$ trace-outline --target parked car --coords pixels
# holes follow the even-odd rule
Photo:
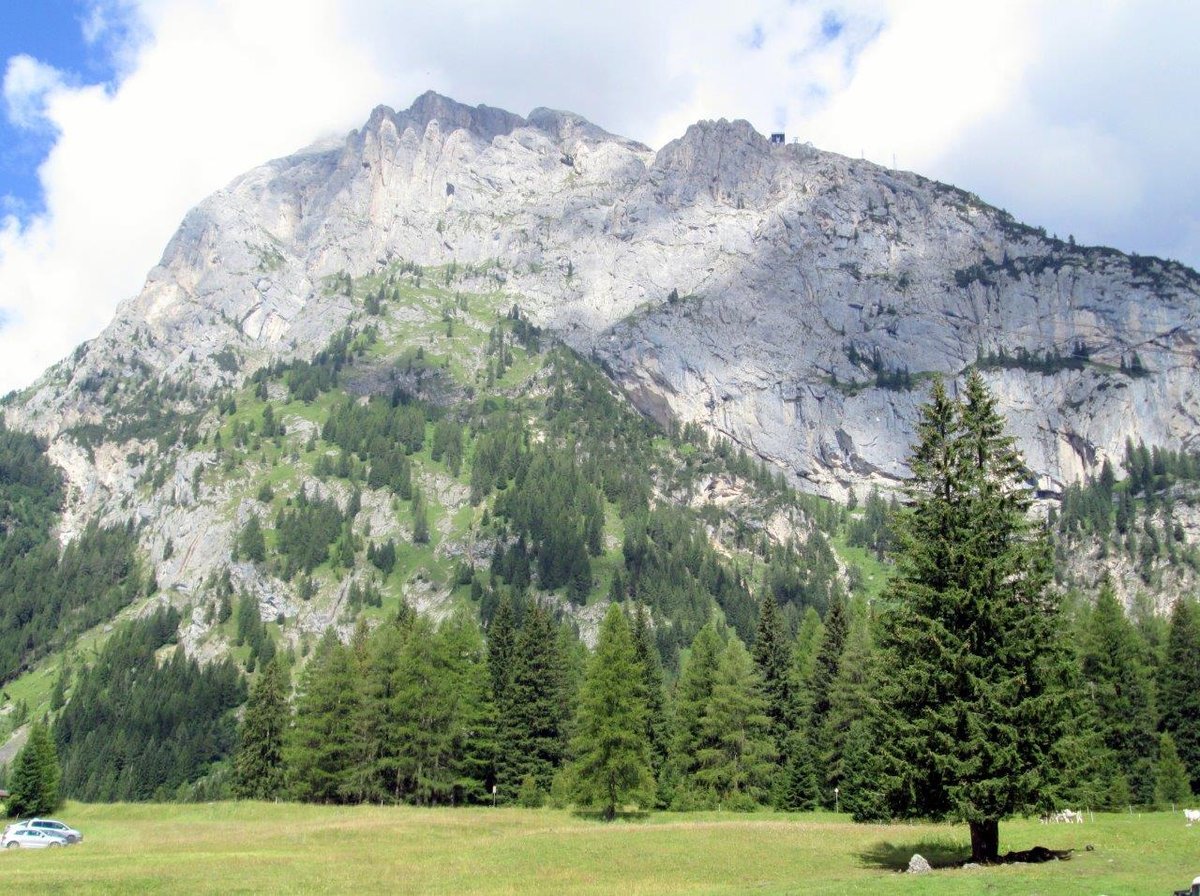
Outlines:
[[[34,818],[17,824],[17,827],[31,828],[62,837],[69,845],[81,842],[84,834],[57,820]]]
[[[20,847],[25,848],[36,848],[59,847],[67,845],[66,839],[55,834],[21,825],[11,826],[0,839],[0,847],[8,849]]]

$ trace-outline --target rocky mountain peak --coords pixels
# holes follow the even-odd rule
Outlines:
[[[417,97],[408,109],[398,112],[382,104],[374,109],[364,129],[365,132],[376,132],[383,121],[389,120],[401,134],[406,127],[410,127],[422,134],[431,122],[436,121],[443,132],[463,129],[488,143],[497,136],[506,135],[528,123],[519,115],[486,105],[471,107],[430,90]]]
[[[694,201],[699,196],[706,195],[713,199],[744,205],[748,201],[758,206],[779,186],[776,182],[782,164],[786,165],[781,148],[774,146],[745,120],[721,120],[702,121],[690,126],[683,136],[667,144],[655,156],[652,175],[661,179],[667,187],[662,194],[664,200],[683,203]]]
[[[843,495],[852,486],[900,479],[917,409],[933,375],[955,379],[969,364],[982,363],[1045,490],[1052,492],[1120,456],[1127,437],[1169,447],[1193,447],[1200,416],[1196,345],[1200,343],[1200,291],[1196,273],[1178,264],[1060,242],[954,187],[796,144],[774,145],[744,120],[700,121],[655,154],[572,113],[538,107],[527,118],[488,106],[468,106],[429,91],[401,113],[382,106],[339,147],[302,152],[250,171],[190,212],[141,294],[124,305],[106,333],[49,373],[12,412],[44,435],[112,414],[103,399],[140,376],[188,383],[197,393],[234,383],[274,358],[312,355],[362,310],[329,283],[334,276],[373,276],[399,260],[450,271],[488,269],[487,289],[501,289],[535,322],[600,360],[643,411],[660,419],[698,423],[824,493]]]

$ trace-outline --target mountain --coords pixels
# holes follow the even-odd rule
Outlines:
[[[245,681],[281,652],[291,669],[332,650],[329,628],[348,641],[361,621],[479,619],[553,606],[565,671],[614,599],[638,606],[668,675],[711,618],[752,642],[764,594],[774,597],[781,631],[817,637],[820,614],[845,604],[859,620],[888,592],[891,496],[903,479],[916,416],[935,375],[954,383],[970,365],[982,370],[1023,450],[1052,529],[1059,590],[1089,595],[1104,577],[1144,624],[1200,579],[1200,458],[1195,452],[1198,275],[1177,263],[1058,241],[955,188],[794,143],[771,143],[744,122],[701,122],[657,152],[563,111],[471,108],[430,92],[402,112],[377,107],[362,129],[251,170],[189,212],[139,294],[122,304],[110,326],[0,407],[0,732],[10,756],[32,720],[56,712],[68,791],[87,798],[211,798],[229,783],[195,781],[228,760]],[[107,700],[132,675],[141,691],[119,728],[144,734],[142,746],[106,734]],[[190,719],[185,690],[208,712]],[[550,641],[554,621],[532,613]]]
[[[353,303],[321,286],[333,274],[370,275],[398,260],[477,271],[464,285],[488,283],[518,297],[529,320],[598,360],[639,409],[660,421],[693,422],[734,442],[818,492],[843,498],[856,483],[893,483],[902,476],[916,407],[932,374],[954,377],[973,362],[986,367],[1041,489],[1052,494],[1120,456],[1128,437],[1174,448],[1190,445],[1197,419],[1196,337],[1200,275],[1177,263],[1062,242],[955,188],[797,143],[773,145],[744,122],[700,122],[657,152],[606,132],[575,115],[538,108],[526,118],[485,106],[471,108],[428,92],[403,113],[379,106],[361,130],[249,171],[189,213],[139,295],[122,305],[109,329],[54,368],[9,406],[11,420],[46,436],[111,417],[111,385],[150,375],[204,390],[235,383],[274,357],[311,357],[354,312]]]

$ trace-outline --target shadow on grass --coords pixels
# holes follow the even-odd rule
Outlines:
[[[618,811],[611,817],[607,816],[603,810],[577,808],[572,813],[574,817],[585,820],[601,822],[628,821],[640,821],[649,817],[651,812],[643,810]]]
[[[970,848],[963,844],[945,840],[931,840],[900,844],[894,844],[880,841],[858,855],[866,865],[886,870],[905,871],[913,855],[918,854],[925,858],[933,869],[959,867],[971,860]],[[1051,861],[1070,860],[1074,850],[1052,850],[1043,846],[1036,846],[1028,850],[1007,852],[999,857],[997,864],[1036,864]]]
[[[958,867],[970,859],[970,849],[961,843],[945,840],[927,840],[897,844],[882,841],[872,845],[858,855],[869,866],[885,870],[905,871],[913,854],[919,854],[926,859],[933,868],[943,868]]]

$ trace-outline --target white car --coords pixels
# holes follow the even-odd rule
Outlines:
[[[66,845],[67,841],[63,837],[47,832],[18,825],[10,827],[0,839],[0,847],[8,849],[20,847],[25,848],[36,848],[59,847]]]
[[[69,844],[81,843],[84,834],[57,820],[34,818],[23,822],[19,822],[11,827],[39,830],[49,834],[59,836]]]

